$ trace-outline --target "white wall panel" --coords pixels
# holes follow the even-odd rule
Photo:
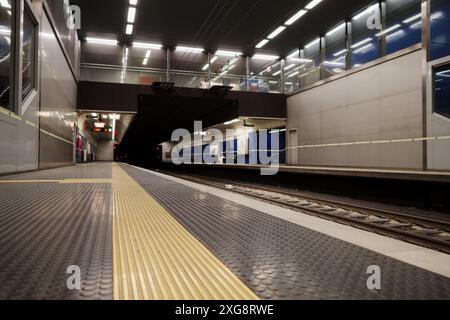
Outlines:
[[[299,149],[299,165],[310,165],[422,169],[422,144],[417,142],[380,144],[372,143],[337,146],[322,146],[326,144],[363,142],[422,137],[422,115],[421,52],[417,51],[313,88],[288,98],[288,129],[299,128],[299,145],[303,146],[320,145],[315,147]]]

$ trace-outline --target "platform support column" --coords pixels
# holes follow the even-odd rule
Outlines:
[[[245,89],[246,91],[250,91],[250,83],[249,85],[250,77],[250,58],[247,56],[245,57],[246,61],[246,74],[245,85]]]
[[[320,79],[322,80],[327,78],[326,71],[324,65],[325,60],[326,62],[326,38],[323,36],[321,36],[320,39],[320,46],[319,50],[320,62]]]
[[[428,137],[428,103],[427,86],[429,68],[428,67],[428,63],[430,59],[430,26],[431,4],[431,0],[425,0],[421,2],[422,24],[422,117],[423,137]],[[428,170],[428,141],[423,141],[423,170]]]
[[[282,59],[280,63],[281,72],[280,75],[280,93],[283,94],[285,93],[285,68],[286,60],[284,59]]]
[[[211,54],[212,53],[208,52],[208,89],[212,88],[211,87]]]
[[[350,70],[352,67],[352,25],[351,20],[346,22],[346,51],[347,49],[346,56],[346,70]]]
[[[166,50],[166,82],[170,82],[170,71],[171,65],[170,54],[170,50],[168,47]]]

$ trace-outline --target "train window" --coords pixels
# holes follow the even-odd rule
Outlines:
[[[12,41],[12,17],[11,0],[5,0],[0,9],[0,106],[10,110],[12,110],[12,79],[11,75],[12,67],[11,55]]]
[[[433,88],[434,92],[434,112],[438,113],[442,115],[450,118],[450,63],[442,66],[436,67],[434,70],[434,84]]]
[[[36,43],[36,25],[29,11],[25,9],[24,13],[23,28],[23,39],[22,62],[22,100],[25,100],[30,93],[35,87],[35,65]]]

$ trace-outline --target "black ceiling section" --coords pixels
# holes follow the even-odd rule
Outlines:
[[[150,96],[159,94],[150,86],[144,86],[129,84],[106,83],[98,82],[80,81],[78,93],[78,109],[83,110],[108,111],[121,112],[137,112],[138,108],[138,96]],[[230,91],[226,98],[238,101],[239,111],[239,116],[263,118],[286,118],[287,114],[287,96],[277,94],[234,91]],[[202,89],[180,88],[176,88],[172,96],[191,98],[202,98],[208,95],[208,90]],[[185,114],[180,114],[184,117],[191,115],[187,109]],[[200,118],[195,120],[202,120]]]
[[[179,45],[199,46],[213,50],[219,48],[241,50],[248,54],[253,54],[255,44],[261,40],[277,27],[285,22],[289,17],[307,4],[311,0],[284,0],[280,1],[268,0],[200,0],[190,1],[168,0],[139,0],[134,37],[126,36],[124,31],[126,22],[128,0],[71,0],[72,4],[79,5],[82,10],[82,29],[79,35],[113,35],[121,41],[131,43],[134,39],[159,42],[166,46],[172,47]],[[269,42],[260,52],[274,53],[283,56],[303,44],[326,32],[333,27],[374,0],[325,0],[275,39]]]

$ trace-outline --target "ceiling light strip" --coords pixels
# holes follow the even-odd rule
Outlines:
[[[305,8],[302,9],[297,12],[287,20],[285,22],[282,26],[280,26],[276,29],[264,39],[259,42],[255,45],[255,48],[259,49],[265,46],[268,42],[276,37],[284,31],[287,27],[292,25],[305,15],[311,10],[323,1],[324,0],[313,0],[307,4]]]

